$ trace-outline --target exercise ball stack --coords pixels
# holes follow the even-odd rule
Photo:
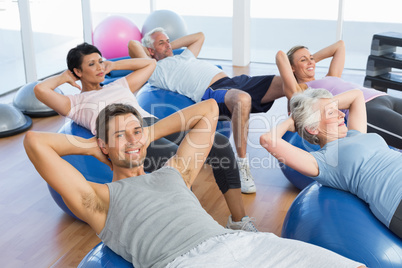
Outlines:
[[[164,28],[170,40],[173,41],[183,36],[187,35],[187,26],[184,20],[181,16],[174,12],[169,10],[156,10],[150,14],[147,18],[144,23],[141,31],[143,36],[147,33],[155,28],[160,27]]]
[[[114,15],[106,18],[97,25],[93,33],[93,43],[101,52],[103,57],[107,59],[123,57],[128,57],[128,50],[127,45],[130,40],[136,40],[141,41],[142,35],[140,31],[133,21],[123,16]]]

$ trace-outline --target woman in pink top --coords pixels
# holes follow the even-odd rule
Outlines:
[[[358,88],[362,91],[366,102],[367,120],[367,131],[377,133],[383,137],[389,145],[402,149],[402,99],[391,96],[386,93],[370,88],[366,88],[350,82],[345,81],[341,78],[344,67],[345,57],[345,43],[341,40],[313,54],[304,46],[296,46],[289,50],[286,55],[283,51],[279,51],[276,56],[276,62],[283,81],[285,94],[289,100],[295,92],[302,91],[308,88],[323,88],[329,91],[334,95],[342,93],[349,90]],[[328,72],[325,78],[315,80],[315,68],[316,62],[332,57]]]
[[[134,60],[130,59],[115,61],[107,61],[103,59],[99,51],[96,47],[86,43],[83,43],[70,50],[67,56],[67,61],[68,69],[62,73],[51,77],[37,84],[34,89],[35,94],[38,99],[61,115],[69,118],[78,124],[90,130],[95,136],[95,121],[100,111],[107,105],[111,103],[124,103],[129,104],[137,109],[143,117],[148,117],[151,115],[140,107],[133,93],[137,91],[144,85],[156,66],[156,62],[152,60],[142,59]],[[101,84],[104,80],[106,74],[113,70],[132,70],[133,72],[115,82],[105,86]],[[64,83],[68,83],[81,91],[80,94],[72,95],[63,95],[53,90]],[[76,82],[80,81],[81,85]]]

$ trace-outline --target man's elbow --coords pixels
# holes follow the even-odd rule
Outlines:
[[[268,147],[269,149],[272,143],[272,141],[270,133],[266,133],[260,136],[260,145],[267,150],[268,150]]]
[[[213,109],[213,111],[219,111],[218,105],[216,100],[212,98],[207,100],[209,102]]]
[[[197,34],[198,40],[204,41],[205,40],[205,36],[203,32],[198,32]]]
[[[134,47],[141,45],[141,43],[137,40],[131,40],[129,41],[127,46],[129,47],[127,48]]]
[[[219,116],[219,108],[217,103],[215,99],[209,99],[204,101],[208,104],[207,110],[208,108],[207,113],[211,113],[210,114],[214,115],[214,117],[218,118]]]
[[[156,59],[152,58],[153,59],[149,59],[151,60],[151,64],[150,64],[153,68],[154,70],[156,67],[157,63]]]
[[[144,50],[143,49],[143,47],[141,43],[137,40],[130,40],[127,45],[128,47],[129,56],[132,58],[137,58],[138,56],[138,51]]]

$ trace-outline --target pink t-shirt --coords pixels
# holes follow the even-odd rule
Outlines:
[[[330,76],[323,77],[324,78],[307,82],[307,86],[313,88],[322,88],[327,90],[333,94],[334,96],[353,89],[360,89],[363,93],[366,102],[367,102],[379,96],[386,95],[387,93],[376,90],[371,88],[367,88],[354,83],[348,82],[338,77]]]
[[[68,95],[71,102],[71,109],[67,117],[71,119],[78,124],[90,130],[95,136],[96,132],[96,119],[101,110],[111,103],[122,103],[131,105],[138,110],[142,117],[155,117],[141,108],[135,96],[130,90],[129,86],[125,77],[124,77],[102,87],[103,89],[84,92],[74,95]]]

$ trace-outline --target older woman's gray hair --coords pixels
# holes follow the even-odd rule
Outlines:
[[[160,27],[157,27],[145,34],[142,39],[142,45],[145,47],[154,49],[154,40],[152,37],[153,34],[156,33],[160,32],[164,34],[169,38],[164,28]]]
[[[319,100],[325,98],[332,98],[333,96],[330,92],[324,89],[315,89],[309,88],[303,92],[293,95],[290,101],[290,109],[295,125],[296,130],[300,136],[309,142],[313,144],[319,144],[319,138],[315,135],[308,132],[307,129],[312,130],[317,128],[321,119],[320,111],[316,105]]]

